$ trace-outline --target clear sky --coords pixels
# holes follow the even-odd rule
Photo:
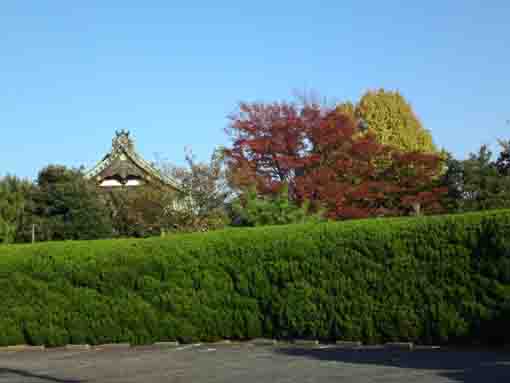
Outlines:
[[[134,136],[140,153],[148,160],[155,160],[155,153],[177,164],[182,164],[185,146],[189,145],[200,160],[208,159],[214,147],[229,142],[223,131],[239,101],[265,101],[292,100],[295,90],[313,90],[330,99],[355,101],[367,90],[381,87],[400,90],[410,102],[437,144],[462,158],[485,142],[495,148],[496,138],[510,138],[510,46],[510,0],[342,1],[275,1],[130,1],[126,0],[42,1],[5,0],[0,3],[0,176],[9,173],[33,178],[39,169],[50,163],[91,167],[109,150],[115,130],[128,129]]]

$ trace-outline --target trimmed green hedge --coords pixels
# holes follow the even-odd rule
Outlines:
[[[166,238],[45,243],[30,245],[0,246],[0,345],[27,343],[55,346],[70,343],[130,342],[139,344],[162,340],[196,341],[224,338],[241,339],[260,337],[362,340],[369,343],[386,341],[409,340],[424,343],[479,342],[504,343],[510,340],[507,323],[510,318],[510,211],[493,211],[453,216],[366,220],[337,223],[312,224],[228,230],[203,234],[180,235]]]

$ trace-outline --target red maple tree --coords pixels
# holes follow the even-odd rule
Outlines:
[[[242,103],[238,113],[231,117],[231,123],[227,131],[233,140],[233,147],[225,149],[225,157],[235,184],[240,188],[255,185],[259,194],[266,195],[279,191],[284,184],[289,186],[289,198],[298,202],[309,201],[314,206],[325,208],[327,216],[334,219],[363,218],[368,217],[406,215],[410,213],[425,213],[441,211],[440,200],[445,190],[436,186],[441,159],[436,155],[420,153],[404,153],[390,147],[379,144],[370,132],[362,133],[353,118],[334,110],[327,110],[317,105],[307,105],[300,107],[286,103],[263,104],[259,103],[248,104]]]

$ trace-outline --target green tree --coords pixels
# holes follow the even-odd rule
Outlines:
[[[38,221],[38,240],[94,239],[111,237],[113,233],[109,213],[102,202],[99,192],[94,184],[85,179],[81,169],[70,169],[64,166],[56,165],[50,165],[40,171],[37,180],[37,189],[33,195],[34,214]]]
[[[498,169],[498,163],[492,161],[492,153],[485,144],[479,149],[478,153],[471,153],[467,160],[456,160],[450,154],[447,161],[447,170],[443,177],[443,183],[448,189],[447,203],[451,211],[456,212],[474,211],[487,209],[510,208],[510,176],[502,174]]]
[[[510,140],[499,140],[498,142],[501,148],[496,164],[498,171],[502,176],[510,176]]]
[[[246,191],[235,200],[232,205],[232,221],[235,226],[251,226],[280,225],[296,223],[315,222],[325,221],[324,212],[312,212],[308,203],[304,203],[300,206],[295,202],[288,198],[289,193],[288,186],[283,186],[281,190],[270,196],[262,196],[257,194],[255,187]]]
[[[14,242],[18,221],[19,210],[22,209],[23,198],[20,194],[9,190],[5,181],[0,183],[0,243],[10,243]]]
[[[339,111],[354,114],[355,117],[364,121],[366,126],[370,132],[374,134],[378,142],[384,145],[388,145],[399,149],[406,152],[412,152],[416,151],[421,152],[435,153],[438,151],[435,146],[430,132],[424,128],[410,105],[398,91],[387,91],[383,89],[366,92],[361,98],[354,108],[350,103],[341,104],[337,107]]]
[[[0,243],[11,243],[17,241],[21,231],[23,230],[26,219],[27,206],[29,205],[29,195],[33,186],[31,182],[12,176],[7,176],[0,180]]]

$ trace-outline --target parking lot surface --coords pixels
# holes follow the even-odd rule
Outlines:
[[[140,382],[144,383],[175,382],[191,382],[195,383],[218,382],[253,383],[269,382],[273,383],[330,382],[378,382],[407,383],[411,382],[428,383],[459,382],[510,383],[510,353],[487,351],[427,350],[403,351],[372,347],[349,349],[332,346],[297,346],[293,345],[259,346],[245,343],[233,344],[186,345],[169,347],[94,348],[87,350],[50,349],[43,351],[0,351],[0,383],[47,383],[56,382],[75,383],[82,382],[121,383]]]

